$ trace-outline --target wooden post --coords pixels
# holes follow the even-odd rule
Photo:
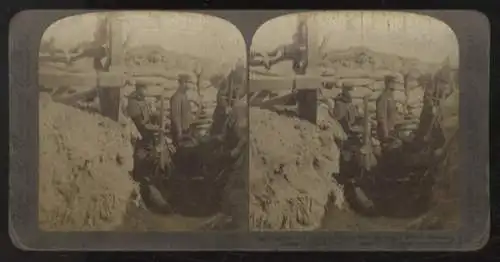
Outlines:
[[[320,51],[319,49],[320,45],[318,37],[319,37],[317,30],[317,26],[313,15],[308,15],[306,22],[307,26],[307,36],[308,34],[307,41],[307,53],[308,69],[315,68],[317,67],[320,61]]]
[[[304,53],[304,58],[305,62],[304,67],[300,72],[295,72],[298,74],[295,78],[294,83],[296,90],[296,98],[298,109],[298,116],[315,124],[317,124],[317,119],[318,89],[321,85],[317,78],[311,78],[307,76],[300,76],[306,74],[311,65],[316,66],[319,60],[319,48],[315,25],[314,24],[314,16],[307,14],[303,14],[298,17],[298,27],[297,29],[306,42],[306,49]]]
[[[317,89],[299,89],[296,96],[298,107],[298,113],[299,117],[312,123],[315,124],[317,123],[317,98],[318,94]]]
[[[98,72],[98,78],[97,82],[100,106],[102,115],[117,121],[119,120],[120,111],[121,89],[123,87],[124,77],[124,62],[123,41],[121,23],[117,14],[110,14],[107,18],[108,40],[107,38],[108,48],[108,59],[110,59],[110,63],[109,68],[105,69],[105,72]]]
[[[298,20],[296,32],[298,34],[299,38],[299,43],[298,43],[300,46],[305,48],[305,50],[301,51],[301,63],[297,66],[299,67],[294,67],[294,70],[296,74],[302,75],[306,74],[308,65],[309,64],[308,55],[309,48],[308,43],[308,26],[307,22],[308,18],[308,14],[302,14],[298,16]]]

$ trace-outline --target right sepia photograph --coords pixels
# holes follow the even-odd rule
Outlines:
[[[249,122],[250,132],[249,203],[250,229],[254,231],[382,231],[455,230],[460,226],[459,185],[458,165],[459,89],[458,83],[459,47],[455,34],[446,23],[428,16],[403,12],[363,11],[337,11],[333,12],[309,12],[283,16],[268,21],[257,30],[252,40],[249,58]]]

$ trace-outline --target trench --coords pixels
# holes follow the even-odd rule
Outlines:
[[[221,205],[222,197],[220,184],[215,184],[210,179],[214,172],[206,171],[206,166],[200,168],[207,157],[205,152],[197,155],[198,148],[194,148],[190,153],[195,155],[183,156],[190,161],[175,160],[173,165],[177,167],[171,173],[161,173],[156,175],[159,180],[153,178],[152,182],[147,182],[140,178],[134,177],[133,170],[129,175],[138,182],[138,190],[132,194],[124,216],[124,221],[121,230],[169,231],[182,231],[209,230],[212,225],[208,223],[217,216],[222,209]],[[149,163],[149,169],[139,170],[139,176],[146,176],[156,171],[150,168],[157,163]],[[168,180],[162,180],[161,177],[169,177]],[[144,168],[143,164],[138,168]]]
[[[415,179],[411,181],[396,183],[385,183],[358,185],[364,189],[364,195],[374,203],[375,209],[368,210],[361,205],[353,186],[344,186],[344,195],[349,206],[344,210],[338,210],[332,198],[325,207],[326,212],[322,220],[321,229],[326,230],[349,231],[392,231],[457,229],[459,222],[459,207],[457,199],[456,188],[459,182],[455,179],[457,162],[457,143],[455,139],[445,158],[438,163],[438,168],[426,174],[430,179]],[[397,169],[389,172],[374,174],[380,176],[389,176],[397,173]],[[412,176],[423,176],[426,171],[415,171]],[[405,179],[412,179],[411,175]]]

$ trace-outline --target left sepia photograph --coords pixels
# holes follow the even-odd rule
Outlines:
[[[248,165],[248,125],[246,49],[244,38],[234,25],[220,18],[195,13],[129,11],[125,12],[102,12],[71,16],[55,22],[46,29],[39,48],[39,199],[38,212],[39,228],[44,231],[238,231],[248,230],[248,198],[247,187]]]

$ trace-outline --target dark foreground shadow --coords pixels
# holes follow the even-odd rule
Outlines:
[[[135,167],[142,170],[141,174],[154,174],[146,179],[136,176],[133,178],[140,183],[140,193],[146,207],[152,212],[160,214],[176,214],[193,217],[204,217],[213,215],[222,210],[221,206],[225,184],[227,179],[227,173],[223,167],[228,166],[223,164],[226,160],[223,153],[212,144],[208,143],[200,147],[194,148],[173,154],[173,166],[168,170],[164,171],[160,171],[154,167],[158,165],[153,161]]]
[[[353,210],[360,215],[372,217],[377,216],[381,216],[397,218],[412,218],[417,217],[427,212],[431,208],[432,192],[436,174],[433,169],[428,166],[423,168],[409,167],[405,166],[402,158],[406,155],[402,154],[400,155],[392,156],[392,159],[380,161],[380,165],[371,171],[360,175],[362,173],[361,168],[354,163],[350,162],[341,162],[341,170],[340,179],[344,185],[344,193],[347,201]],[[352,174],[359,175],[353,179]]]

